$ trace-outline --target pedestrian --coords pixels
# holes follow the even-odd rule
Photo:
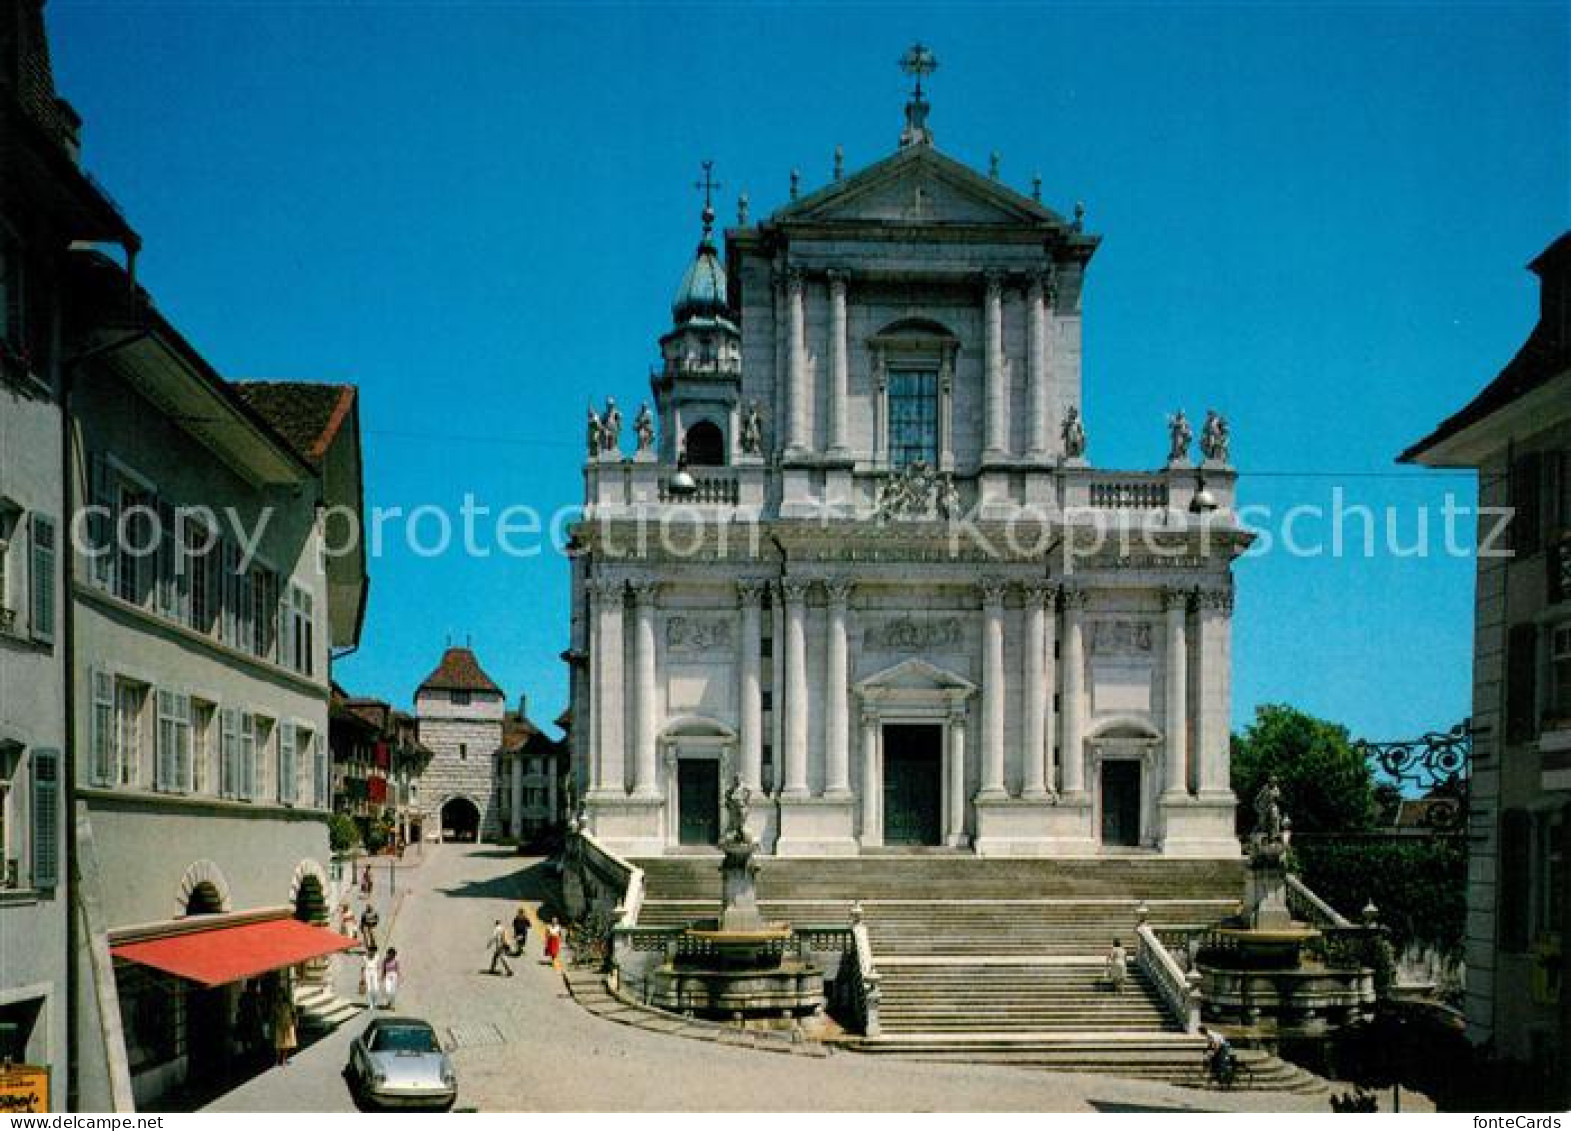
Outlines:
[[[356,918],[348,901],[341,902],[338,916],[340,933],[345,936],[352,939],[356,938]]]
[[[513,977],[513,971],[507,960],[507,943],[506,934],[501,920],[496,918],[488,945],[491,952],[491,963],[487,972],[491,974],[497,974],[499,964],[503,974],[508,977]]]
[[[1112,992],[1122,994],[1127,976],[1127,956],[1120,939],[1115,938],[1107,958],[1107,979]]]
[[[526,904],[520,903],[515,911],[512,921],[513,947],[512,953],[514,957],[523,957],[530,925]]]
[[[362,940],[368,952],[375,951],[378,946],[376,935],[376,930],[379,925],[379,916],[374,906],[368,903],[360,918],[360,931]]]
[[[373,891],[373,879],[371,867],[368,862],[364,867],[361,879],[361,888],[362,896],[369,901]]]
[[[381,968],[381,988],[383,1008],[393,1010],[400,982],[401,972],[397,949],[389,947],[382,961]]]
[[[367,1008],[373,1010],[378,1008],[381,989],[380,970],[377,948],[372,946],[367,949],[361,972],[360,985],[361,992],[365,996]]]
[[[560,955],[563,933],[559,920],[553,916],[545,933],[544,953],[546,961],[555,969],[560,970]]]
[[[286,982],[281,984],[275,998],[272,1017],[273,1039],[277,1066],[286,1066],[298,1045],[296,1014],[289,986]]]

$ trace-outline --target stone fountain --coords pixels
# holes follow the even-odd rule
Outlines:
[[[821,1014],[825,1000],[824,973],[792,948],[793,932],[790,923],[765,921],[759,910],[756,891],[759,843],[747,823],[751,791],[736,775],[725,795],[726,827],[719,844],[723,855],[720,917],[692,922],[668,949],[665,961],[648,973],[648,1003],[660,1008],[699,1016],[767,1025]]]
[[[1323,938],[1321,929],[1293,918],[1288,904],[1286,859],[1291,836],[1291,822],[1282,814],[1279,784],[1272,777],[1255,800],[1257,827],[1249,842],[1249,861],[1242,914],[1216,927],[1196,958],[1206,1019],[1226,1027],[1232,1036],[1274,1043],[1278,1039],[1318,1037],[1342,1025],[1368,1017],[1376,999],[1372,968],[1357,963],[1333,965],[1304,954],[1305,948]]]

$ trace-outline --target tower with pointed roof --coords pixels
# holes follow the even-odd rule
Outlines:
[[[766,850],[783,855],[878,853],[897,846],[929,846],[982,855],[1238,857],[1228,763],[1232,561],[1249,541],[1236,519],[1225,442],[1195,460],[1155,406],[1115,405],[1150,422],[1153,473],[1094,467],[1095,416],[1082,411],[1082,297],[1097,244],[1078,205],[1067,215],[1006,184],[997,154],[982,173],[937,148],[925,81],[938,67],[934,52],[917,44],[899,62],[914,83],[895,151],[852,173],[836,153],[830,182],[810,190],[794,170],[781,206],[751,223],[746,206],[717,247],[712,181],[706,164],[701,240],[682,277],[652,382],[659,442],[627,455],[596,443],[585,469],[586,497],[573,560],[572,745],[588,825],[605,845],[634,856],[712,844],[720,828],[720,795],[734,773],[755,793],[755,815]],[[1114,535],[1143,526],[1161,531],[1144,542]]]
[[[468,647],[447,647],[435,669],[420,684],[414,696],[419,741],[429,748],[432,755],[419,780],[417,801],[423,830],[428,839],[438,829],[444,838],[487,839],[502,833],[498,753],[502,748],[506,709],[504,692],[482,668],[475,653]]]

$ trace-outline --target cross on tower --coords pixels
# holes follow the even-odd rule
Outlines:
[[[711,230],[715,216],[713,205],[713,194],[723,186],[713,179],[714,160],[704,160],[701,164],[703,175],[702,180],[694,182],[694,188],[704,193],[703,221],[706,235]]]
[[[901,70],[906,74],[914,77],[915,83],[913,94],[918,101],[922,98],[922,78],[935,72],[938,67],[938,60],[930,48],[920,42],[915,42],[904,54],[898,62]]]

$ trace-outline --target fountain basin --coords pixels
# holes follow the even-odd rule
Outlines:
[[[648,1003],[660,1009],[715,1019],[812,1016],[821,1009],[826,996],[822,970],[796,959],[788,959],[769,969],[723,969],[665,964],[650,971],[647,981]]]
[[[1236,956],[1239,965],[1250,968],[1265,967],[1292,967],[1298,964],[1302,946],[1320,937],[1321,931],[1303,924],[1294,923],[1290,925],[1270,927],[1217,927],[1214,933],[1228,944],[1230,960]]]

